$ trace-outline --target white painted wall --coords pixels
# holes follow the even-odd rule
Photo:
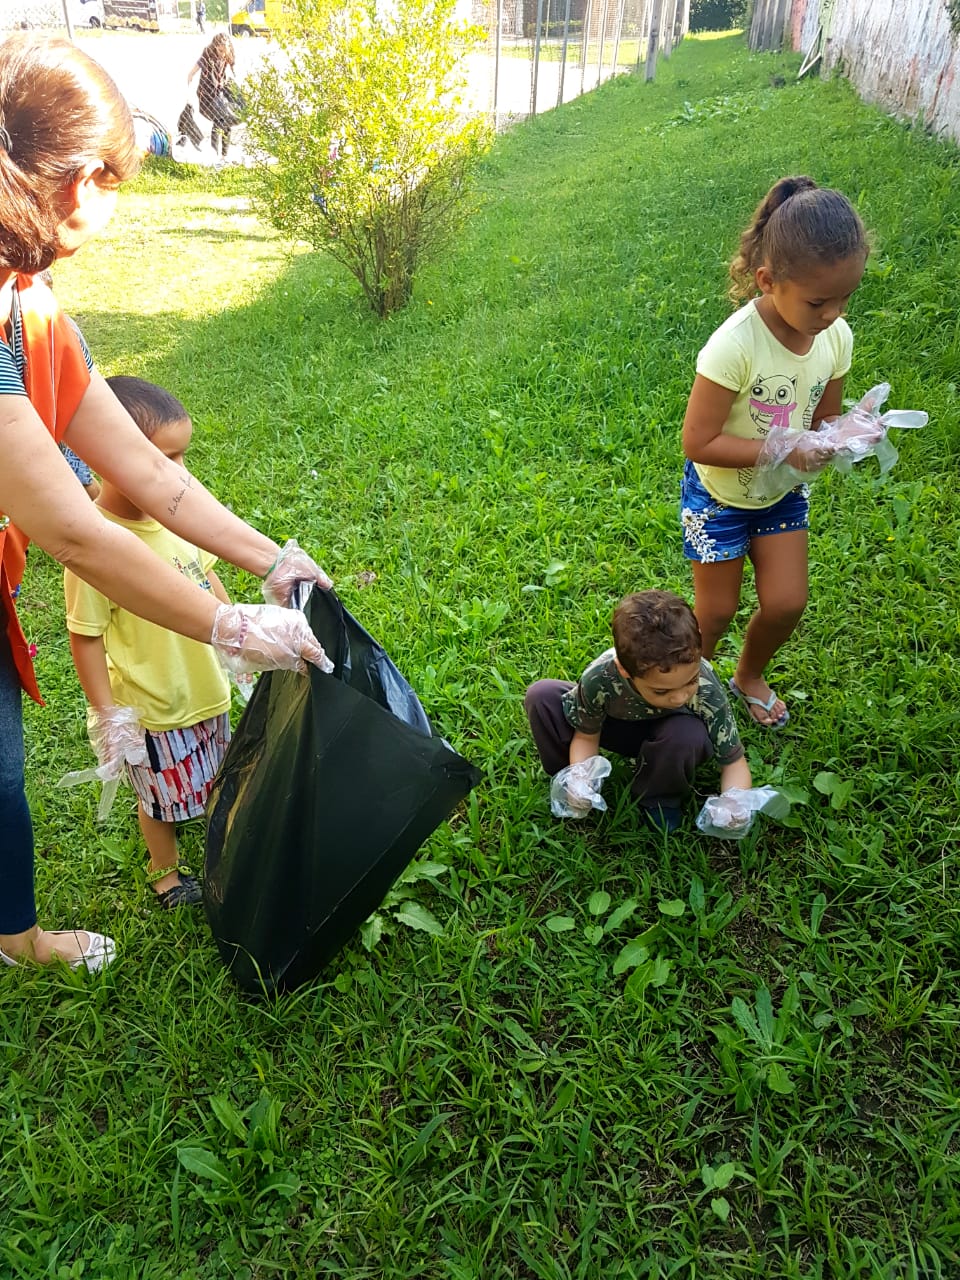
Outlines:
[[[935,133],[960,141],[960,38],[952,33],[944,0],[792,0],[791,29],[794,49],[810,49],[822,19],[826,35],[822,72],[829,73],[839,69],[849,78],[863,98],[900,117],[921,121]]]

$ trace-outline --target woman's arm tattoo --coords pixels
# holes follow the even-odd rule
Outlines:
[[[192,486],[192,477],[186,473],[183,486],[180,490],[174,497],[168,509],[169,515],[175,516],[179,506],[185,494]]]

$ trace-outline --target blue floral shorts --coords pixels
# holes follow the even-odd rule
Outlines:
[[[791,531],[808,529],[809,520],[809,490],[806,484],[799,485],[770,507],[755,509],[740,508],[726,505],[714,498],[703,486],[692,463],[686,460],[681,487],[681,519],[684,555],[688,559],[704,563],[737,559],[746,556],[753,538]]]

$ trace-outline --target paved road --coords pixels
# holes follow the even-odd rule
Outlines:
[[[188,95],[186,77],[204,47],[218,27],[210,24],[206,34],[145,33],[77,30],[76,38],[82,47],[106,67],[130,103],[157,117],[171,132]],[[498,80],[498,115],[522,116],[530,112],[531,66],[526,57],[502,56]],[[494,61],[486,55],[473,55],[468,61],[468,105],[475,110],[491,110],[493,101]],[[235,39],[236,69],[238,80],[255,71],[274,46],[262,39]],[[541,112],[557,105],[560,68],[558,62],[541,61],[538,73],[538,108]],[[207,140],[199,153],[189,145],[174,152],[178,159],[212,164],[216,159]],[[568,66],[564,80],[564,101],[568,101],[579,95],[581,82],[580,67]],[[586,90],[596,87],[598,74],[597,64],[588,66],[584,80]],[[243,159],[243,132],[240,128],[235,134],[237,145],[232,158]],[[602,79],[607,79],[613,69],[608,65],[602,70]]]

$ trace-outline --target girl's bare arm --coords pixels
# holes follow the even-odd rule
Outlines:
[[[756,463],[763,441],[721,434],[736,398],[736,393],[698,374],[695,379],[689,398],[683,425],[682,440],[684,455],[690,460],[703,465],[730,468],[743,468],[752,466]]]

